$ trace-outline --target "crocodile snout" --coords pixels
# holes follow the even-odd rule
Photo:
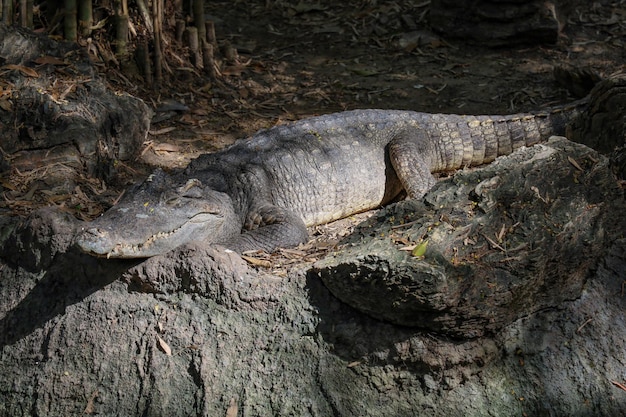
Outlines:
[[[100,228],[93,227],[86,229],[79,233],[76,239],[76,244],[85,252],[98,255],[105,255],[110,252],[114,244],[110,240],[109,233],[105,230]]]

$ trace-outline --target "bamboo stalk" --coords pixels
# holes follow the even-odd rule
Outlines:
[[[159,86],[161,84],[163,76],[162,73],[162,58],[161,41],[162,21],[161,17],[162,9],[162,0],[153,0],[153,11],[154,33],[154,74],[155,86]]]
[[[152,71],[149,50],[148,45],[146,41],[142,39],[142,41],[138,43],[136,51],[136,58],[145,82],[148,87],[152,86],[153,79],[152,78]]]
[[[20,22],[21,26],[28,28],[33,28],[33,6],[34,8],[33,0],[20,0],[19,5],[20,3]]]
[[[202,60],[199,45],[198,29],[194,25],[186,28],[187,38],[187,42],[189,47],[190,55],[190,59],[193,65],[197,67],[202,67]]]
[[[210,21],[206,21],[206,38],[209,43],[214,47],[212,48],[217,48],[218,46],[216,37],[215,28],[214,22],[209,20]]]
[[[178,43],[182,45],[183,41],[183,36],[185,31],[186,25],[185,21],[182,19],[177,19],[176,21],[175,34],[175,38]]]
[[[115,38],[115,42],[114,40],[116,55],[121,63],[126,61],[128,57],[128,46],[129,24],[129,16],[122,14],[117,14],[114,16]]]
[[[64,18],[64,39],[71,41],[77,41],[77,0],[64,0],[64,7],[65,11]]]
[[[198,38],[201,40],[206,39],[206,31],[204,9],[204,0],[193,0],[192,9],[193,7],[193,17],[194,25],[197,29],[198,33]]]
[[[32,29],[33,28],[34,28],[33,16],[34,10],[34,0],[27,0],[27,27]]]
[[[2,7],[2,22],[8,25],[12,24],[13,22],[13,4],[12,0],[4,0]]]
[[[27,4],[26,0],[20,0],[19,2],[20,16],[20,25],[26,28],[27,22],[26,18],[27,20],[26,12]]]
[[[78,19],[79,29],[82,36],[87,37],[91,35],[93,22],[93,17],[92,0],[80,0],[78,11]]]
[[[216,78],[216,66],[214,58],[214,48],[212,44],[204,40],[203,45],[203,56],[204,68],[207,74],[212,78]]]
[[[153,23],[151,18],[150,13],[145,1],[143,0],[136,0],[136,3],[138,7],[139,12],[149,33],[153,33],[154,29]]]

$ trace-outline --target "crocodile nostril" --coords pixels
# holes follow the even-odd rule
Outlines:
[[[76,240],[79,246],[85,248],[92,245],[101,240],[108,237],[108,233],[106,230],[98,228],[89,228],[82,231],[77,235]]]
[[[103,256],[112,250],[112,245],[110,236],[110,232],[105,229],[94,227],[90,227],[84,229],[77,234],[75,242],[81,250],[92,255]]]

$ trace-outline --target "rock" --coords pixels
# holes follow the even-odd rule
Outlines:
[[[401,231],[414,241],[437,219],[450,226],[431,230],[424,262],[433,262],[433,272],[463,267],[492,281],[463,283],[473,292],[461,292],[456,306],[464,307],[483,285],[488,302],[501,289],[487,285],[504,276],[511,280],[510,294],[525,286],[529,299],[500,299],[501,303],[482,303],[493,310],[495,323],[482,336],[466,339],[380,321],[336,299],[316,275],[295,267],[283,278],[247,265],[237,255],[195,243],[143,262],[97,259],[79,252],[72,244],[72,235],[82,224],[56,211],[39,212],[19,226],[11,219],[0,217],[0,416],[64,415],[219,416],[238,408],[240,415],[356,416],[425,415],[435,416],[530,415],[620,415],[624,408],[622,392],[611,381],[623,383],[626,364],[626,321],[622,320],[626,303],[621,290],[626,268],[626,238],[612,239],[624,231],[624,195],[605,183],[606,160],[581,145],[558,141],[517,153],[507,160],[441,181],[423,204],[406,202],[390,207],[351,239],[354,243],[365,242],[364,235],[388,234],[401,215],[419,210],[427,216]],[[530,253],[516,261],[522,250],[505,253],[493,247],[484,235],[511,251],[519,238],[528,243]],[[527,187],[537,183],[541,164],[554,167],[539,194]],[[393,244],[379,245],[396,251],[392,266],[417,264]],[[534,273],[544,277],[544,296],[526,285]],[[521,315],[521,305],[546,305],[560,299],[558,305]],[[474,231],[461,225],[476,218],[491,219]],[[446,246],[464,231],[470,240],[454,249]],[[512,192],[510,183],[529,182],[521,194]],[[430,288],[446,295],[441,281],[432,281]],[[573,189],[570,195],[547,194],[547,190]],[[422,305],[441,306],[441,300],[423,298]],[[559,213],[578,213],[567,222],[559,220]],[[478,263],[494,271],[493,277],[477,270]],[[368,297],[389,304],[384,292]],[[579,251],[580,243],[590,236],[598,238]],[[570,156],[584,171],[579,172],[565,156]],[[552,231],[524,229],[529,224]],[[452,325],[443,321],[437,322],[444,331]],[[575,209],[587,200],[586,212]],[[464,331],[471,327],[461,322],[456,326]],[[607,226],[604,215],[610,212],[612,221]],[[507,302],[516,312],[506,313]],[[533,270],[517,271],[521,265]]]
[[[572,140],[586,145],[604,154],[611,154],[618,148],[626,146],[626,76],[618,75],[604,80],[598,83],[590,95],[591,99],[589,109],[574,121],[570,127]],[[618,154],[614,154],[612,159],[616,158]]]
[[[11,216],[7,217],[1,217],[0,228],[0,255],[12,264],[33,272],[38,272],[48,268],[52,265],[56,256],[66,252],[72,243],[78,226],[78,220],[69,214],[53,207],[37,210],[26,219]]]
[[[197,294],[233,309],[240,309],[253,304],[259,309],[267,308],[267,304],[275,303],[281,297],[281,280],[258,271],[251,270],[241,258],[233,252],[222,248],[218,249],[197,243],[191,243],[163,255],[153,257],[130,269],[123,275],[123,279],[129,283],[132,290],[160,294],[174,294],[180,292]],[[196,262],[188,262],[193,258]]]
[[[9,154],[16,154],[17,163],[27,161],[29,152],[36,152],[40,156],[54,149],[51,161],[43,160],[41,164],[70,161],[73,166],[78,166],[75,155],[78,150],[89,175],[109,179],[115,175],[117,161],[133,158],[148,135],[151,112],[142,100],[126,94],[117,94],[110,90],[96,73],[84,51],[69,43],[56,42],[46,36],[34,34],[26,30],[9,27],[0,23],[0,61],[14,69],[2,77],[10,82],[12,93],[5,103],[12,111],[4,111],[0,107],[0,133],[3,137],[2,150]],[[59,76],[56,72],[57,66],[62,66],[64,73],[70,75],[64,84],[54,85]],[[52,56],[57,60],[47,60],[58,64],[42,64],[33,69],[34,60]]]
[[[431,0],[430,22],[434,30],[440,33],[445,37],[463,39],[464,41],[475,42],[491,46],[498,46],[543,43],[555,43],[558,38],[560,26],[555,5],[551,2],[536,0],[481,0],[477,1],[439,0]]]
[[[333,294],[356,309],[379,319],[406,326],[414,326],[456,337],[468,338],[492,334],[521,317],[546,308],[552,308],[579,297],[586,281],[610,242],[616,238],[615,215],[623,205],[623,193],[614,180],[607,159],[585,146],[575,144],[563,138],[555,138],[549,143],[519,150],[477,171],[459,171],[450,179],[437,185],[422,202],[405,202],[383,211],[377,218],[361,227],[332,255],[316,263],[309,273],[320,277]],[[425,256],[421,259],[399,249],[406,241],[421,242],[428,240]],[[414,223],[403,228],[399,221]]]

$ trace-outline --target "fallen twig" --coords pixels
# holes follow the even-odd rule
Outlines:
[[[613,384],[624,391],[626,391],[626,387],[625,385],[620,383],[616,381],[611,381],[612,385]]]
[[[591,318],[587,320],[580,326],[579,326],[576,332],[576,333],[580,333],[581,330],[594,319]]]
[[[482,234],[485,239],[494,247],[502,251],[502,252],[506,252],[506,249],[505,249],[500,245],[492,239],[487,236],[488,235]]]

